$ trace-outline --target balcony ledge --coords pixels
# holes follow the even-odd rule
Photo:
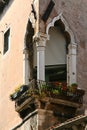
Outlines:
[[[85,93],[85,91],[80,89],[78,89],[73,93],[67,90],[68,91],[59,91],[57,86],[57,89],[56,87],[52,85],[53,86],[47,86],[45,83],[45,85],[39,82],[39,84],[36,84],[34,83],[29,86],[27,85],[22,85],[18,91],[19,92],[16,92],[10,95],[11,100],[15,101],[15,110],[21,115],[22,113],[22,115],[26,113],[28,110],[28,113],[26,114],[28,114],[36,110],[37,109],[51,110],[52,111],[55,113],[67,116],[69,116],[69,115],[73,117],[75,114],[77,109],[81,107],[82,107],[83,103],[83,96]]]
[[[21,105],[17,105],[16,103],[15,108],[15,109],[18,113],[19,112],[25,109],[30,106],[32,105],[30,104],[35,104],[36,108],[37,109],[41,109],[42,108],[41,104],[44,103],[45,104],[43,109],[49,109],[49,105],[50,107],[52,103],[53,104],[59,105],[57,104],[61,105],[74,108],[78,108],[82,107],[82,104],[77,103],[62,99],[55,98],[49,97],[40,98],[40,97],[36,95],[32,95],[34,96],[30,97],[24,101]]]

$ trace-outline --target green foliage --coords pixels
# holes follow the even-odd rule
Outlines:
[[[21,86],[20,83],[15,89],[13,93],[10,94],[10,97],[15,93],[19,91]]]
[[[43,91],[42,91],[39,96],[41,97],[39,98],[43,98],[46,97],[46,93]]]
[[[69,86],[68,87],[69,92],[74,93],[77,91],[78,84],[77,83],[73,83]]]
[[[76,83],[72,83],[71,86],[74,87],[74,86],[77,87],[79,85]]]
[[[53,94],[58,95],[59,95],[60,92],[58,91],[60,90],[54,89],[52,91]]]

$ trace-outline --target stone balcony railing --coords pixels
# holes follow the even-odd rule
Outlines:
[[[83,96],[85,92],[83,91],[85,90],[78,89],[74,92],[70,92],[67,88],[63,90],[60,87],[62,86],[56,86],[52,83],[47,83],[42,81],[38,81],[32,80],[30,84],[28,85],[24,85],[20,87],[19,91],[14,93],[14,94],[10,96],[13,101],[15,101],[15,110],[20,114],[22,118],[28,114],[26,113],[29,113],[35,110],[36,109],[40,109],[51,110],[55,113],[54,114],[62,116],[64,115],[64,117],[69,118],[74,116],[78,107],[79,109],[82,106],[83,102]]]

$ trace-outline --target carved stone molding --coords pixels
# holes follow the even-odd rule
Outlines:
[[[47,35],[42,33],[39,33],[35,35],[34,38],[34,42],[35,42],[37,47],[45,47],[46,45]]]
[[[76,56],[77,52],[77,44],[75,43],[71,43],[73,44],[69,44],[68,48],[69,50],[69,54],[75,54]]]
[[[31,5],[32,9],[31,10],[31,14],[30,12],[29,18],[32,24],[33,28],[35,28],[37,19],[37,14],[36,9],[38,2],[37,0],[33,0],[32,4]]]
[[[50,27],[54,27],[55,22],[59,20],[63,21],[61,22],[64,23],[65,28],[65,32],[68,32],[71,38],[71,43],[75,42],[75,40],[74,35],[67,22],[63,16],[63,14],[61,12],[60,14],[52,19],[52,23],[51,21],[47,26],[46,31],[47,36],[48,35],[49,29]]]

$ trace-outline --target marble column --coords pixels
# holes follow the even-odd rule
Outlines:
[[[35,43],[36,43],[37,53],[37,80],[41,80],[45,81],[45,50],[47,37],[46,34],[45,34],[40,33],[34,37]]]
[[[78,82],[76,80],[76,62],[77,48],[77,44],[75,43],[73,43],[69,45],[69,52],[67,56],[67,64],[68,68],[67,71],[68,69],[67,74],[67,81],[69,85],[73,83],[74,83]]]
[[[29,61],[28,56],[28,51],[30,51],[25,48],[23,51],[23,84],[27,84],[25,85],[29,84],[29,64],[28,61],[29,63],[28,59]]]

